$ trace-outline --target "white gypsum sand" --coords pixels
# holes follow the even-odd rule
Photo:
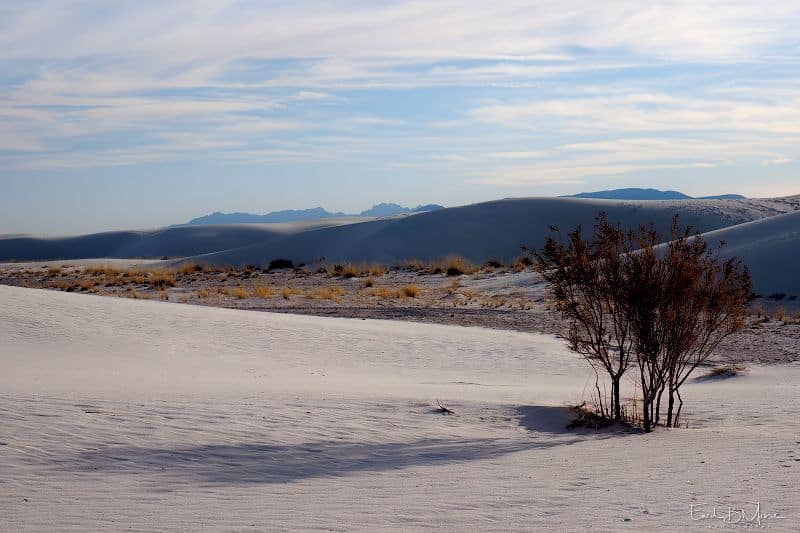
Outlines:
[[[434,325],[281,315],[0,287],[0,518],[3,530],[274,530],[297,529],[358,530],[435,528],[456,531],[491,530],[702,530],[721,525],[713,520],[693,520],[713,505],[752,508],[759,501],[762,513],[779,513],[783,518],[764,518],[771,530],[794,530],[800,515],[800,492],[797,487],[800,449],[796,404],[800,394],[800,365],[756,367],[745,377],[689,383],[685,392],[687,428],[644,435],[566,431],[566,404],[577,401],[593,383],[592,372],[557,339],[539,335]],[[456,411],[456,417],[436,413],[436,399]]]

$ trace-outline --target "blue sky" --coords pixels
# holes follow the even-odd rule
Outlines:
[[[0,233],[61,234],[175,224],[215,210],[257,212],[318,206],[354,213],[379,202],[460,204],[511,196],[551,195],[630,186],[669,188],[696,195],[731,192],[754,196],[800,194],[800,5],[795,1],[754,2],[722,1],[659,2],[517,1],[357,2],[177,1],[3,1],[0,12]]]

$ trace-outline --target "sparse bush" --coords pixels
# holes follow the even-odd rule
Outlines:
[[[165,301],[169,300],[169,293],[165,290],[163,289],[159,291],[159,297],[160,299]]]
[[[503,268],[504,266],[503,262],[498,259],[490,259],[484,263],[483,268],[486,270],[491,270]]]
[[[182,265],[179,271],[183,274],[190,275],[198,272],[202,272],[204,270],[203,266],[197,263],[189,263]]]
[[[166,270],[157,270],[149,273],[149,274],[145,279],[145,283],[156,289],[163,289],[169,287],[175,287],[176,283],[174,273]]]
[[[468,288],[465,288],[460,291],[462,295],[466,297],[467,301],[470,301],[475,298],[477,292],[472,289]]]
[[[92,290],[98,283],[97,281],[90,279],[84,279],[79,282],[79,285],[81,289],[86,290]]]
[[[420,288],[415,285],[408,284],[402,287],[401,290],[401,294],[406,297],[411,298],[415,298],[421,293]]]
[[[382,299],[397,299],[400,295],[399,291],[385,287],[379,287],[372,292],[373,295],[378,297]]]
[[[239,299],[245,299],[249,297],[249,292],[242,287],[222,287],[217,291],[221,294]]]
[[[534,264],[531,258],[526,256],[521,256],[514,260],[512,264],[512,267],[515,271],[520,272],[524,271],[530,267]]]
[[[370,277],[366,279],[364,283],[364,287],[369,288],[373,287],[374,285],[374,280],[371,278],[373,277]]]
[[[59,267],[49,267],[47,271],[47,276],[50,277],[54,277],[58,276],[62,273],[62,269]]]
[[[343,288],[336,286],[332,287],[317,287],[313,289],[306,294],[307,298],[318,300],[334,300],[338,301],[346,292]]]
[[[275,291],[271,287],[264,285],[256,285],[253,290],[254,295],[259,298],[266,299],[272,298],[275,294]]]
[[[281,294],[284,299],[289,300],[292,296],[297,295],[302,295],[303,293],[302,289],[297,289],[287,286],[282,289]]]
[[[209,298],[211,295],[211,291],[207,289],[199,289],[197,292],[197,296],[202,299]]]
[[[365,273],[371,276],[377,277],[381,277],[388,271],[388,267],[385,265],[377,263],[371,263],[365,271]]]
[[[662,394],[667,393],[666,427],[677,425],[683,403],[679,389],[693,371],[707,360],[722,340],[742,328],[751,289],[749,271],[738,259],[720,260],[699,234],[693,234],[690,228],[681,229],[676,216],[673,222],[671,237],[662,254],[655,248],[664,239],[651,227],[627,234],[609,223],[604,213],[597,220],[592,238],[585,241],[579,228],[568,235],[567,239],[548,238],[542,252],[532,252],[538,270],[547,282],[560,311],[570,322],[569,344],[572,349],[581,354],[599,370],[605,371],[612,380],[611,410],[606,411],[597,385],[599,405],[602,411],[616,420],[620,419],[619,382],[634,354],[638,363],[643,401],[642,418],[645,432],[659,422]]]
[[[470,274],[476,271],[477,269],[474,265],[464,258],[457,256],[449,256],[444,259],[442,270],[449,276],[457,276],[465,274]]]
[[[266,271],[270,271],[282,269],[293,269],[294,265],[293,261],[287,259],[280,258],[271,260],[269,263]]]

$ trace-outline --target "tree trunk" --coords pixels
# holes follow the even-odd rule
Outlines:
[[[678,424],[683,404],[683,401],[678,388],[675,389],[675,394],[677,395],[679,403],[678,404],[678,408],[675,416],[674,423],[676,425]]]
[[[667,418],[666,427],[673,427],[673,416],[675,400],[675,390],[670,386],[668,394],[668,403]]]
[[[620,421],[622,418],[621,412],[620,395],[620,376],[614,376],[612,379],[612,402],[613,416],[615,421]]]
[[[663,383],[658,391],[655,404],[655,413],[653,419],[653,423],[657,425],[660,420],[660,412],[662,396],[665,389],[665,385]]]

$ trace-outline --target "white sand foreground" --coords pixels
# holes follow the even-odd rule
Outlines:
[[[688,531],[724,527],[722,518],[703,518],[716,506],[718,515],[727,515],[728,507],[744,508],[749,521],[759,502],[763,527],[776,531],[796,531],[800,517],[800,425],[796,413],[800,390],[800,365],[756,367],[746,376],[721,381],[697,382],[686,386],[688,428],[647,435],[569,432],[562,405],[579,400],[592,373],[556,339],[539,335],[423,324],[294,316],[70,294],[0,286],[0,530],[334,530],[416,530],[430,528],[457,531],[511,530],[562,531]],[[457,410],[458,417],[433,412],[436,398]]]

